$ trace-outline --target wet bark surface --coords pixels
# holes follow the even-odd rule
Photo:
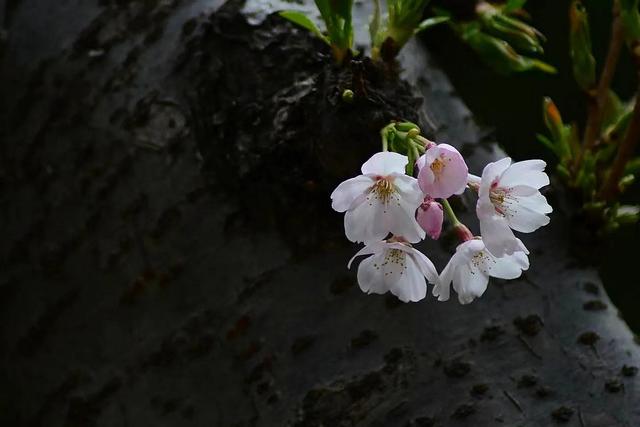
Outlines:
[[[492,281],[484,297],[467,306],[432,299],[404,305],[391,296],[363,295],[345,264],[357,249],[343,238],[341,216],[330,210],[328,194],[341,179],[356,173],[363,159],[379,149],[378,130],[391,119],[416,120],[430,137],[459,146],[469,158],[473,173],[498,154],[425,50],[413,43],[402,56],[402,80],[362,58],[343,70],[332,65],[327,49],[306,33],[265,12],[264,5],[191,1],[136,2],[117,1],[52,3],[41,0],[9,1],[4,21],[8,34],[2,65],[2,142],[0,148],[0,278],[1,424],[41,426],[183,425],[222,426],[438,426],[459,425],[482,426],[633,426],[640,423],[640,350],[606,295],[597,274],[576,255],[568,212],[559,194],[547,193],[555,209],[550,226],[523,239],[531,251],[532,268],[519,281]],[[446,238],[419,245],[442,269],[455,245]],[[464,199],[457,206],[473,229],[473,199]],[[345,103],[339,94],[347,87],[357,93],[353,103]]]

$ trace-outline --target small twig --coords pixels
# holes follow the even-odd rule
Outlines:
[[[542,360],[543,359],[541,355],[537,353],[527,341],[523,338],[521,334],[518,334],[517,336],[518,338],[529,351],[530,353],[540,360]]]
[[[520,404],[510,393],[505,390],[503,390],[504,395],[512,402],[521,413],[524,413],[524,411],[521,405]]]
[[[580,150],[573,166],[574,172],[577,172],[581,165],[585,153],[593,148],[599,136],[605,107],[607,101],[609,88],[615,72],[622,47],[624,43],[624,31],[619,11],[619,5],[617,0],[615,0],[613,8],[613,20],[610,41],[604,66],[595,93],[590,93],[591,97],[587,121],[584,136],[582,149]]]
[[[609,201],[615,198],[619,192],[619,182],[623,175],[627,163],[634,153],[637,145],[640,140],[640,85],[636,97],[633,114],[627,129],[625,136],[620,145],[609,174],[601,189],[600,194],[601,198]],[[640,71],[637,76],[640,78]]]

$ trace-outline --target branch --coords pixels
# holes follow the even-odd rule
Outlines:
[[[608,201],[613,200],[618,194],[620,189],[618,184],[623,175],[627,163],[634,153],[636,147],[640,139],[640,83],[636,97],[632,118],[624,138],[619,148],[615,159],[611,169],[601,189],[600,194],[601,198]],[[638,77],[640,78],[640,71]]]
[[[610,42],[603,70],[595,94],[591,93],[590,103],[583,143],[583,148],[579,152],[578,156],[574,164],[574,172],[578,170],[582,162],[585,152],[592,149],[599,135],[605,107],[607,101],[609,88],[611,84],[617,65],[622,46],[624,42],[624,31],[620,15],[618,1],[615,1],[613,8],[613,19]]]

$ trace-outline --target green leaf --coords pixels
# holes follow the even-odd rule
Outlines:
[[[354,0],[315,0],[316,5],[326,26],[329,41],[333,51],[334,57],[338,63],[341,63],[347,58],[353,44],[353,31],[351,19],[351,11]]]
[[[527,0],[508,0],[502,8],[503,12],[506,13],[510,13],[520,9],[525,5],[526,1]]]
[[[298,11],[287,10],[279,12],[279,15],[293,23],[302,27],[308,30],[317,36],[326,43],[330,44],[329,40],[311,20],[304,14]]]
[[[424,20],[418,25],[414,31],[414,34],[416,34],[427,29],[439,24],[442,23],[450,21],[450,17],[442,16],[438,16],[434,17],[428,18]]]
[[[481,31],[477,23],[459,25],[458,30],[461,37],[470,47],[478,53],[485,63],[489,65],[498,72],[504,74],[532,70],[536,69],[548,73],[556,73],[556,68],[537,59],[523,56],[517,53],[510,44],[505,41]]]
[[[633,224],[637,222],[640,218],[640,206],[634,205],[620,205],[615,210],[615,220],[621,224]]]
[[[635,158],[628,161],[625,167],[625,171],[624,173],[625,175],[630,174],[636,174],[640,173],[640,156]]]
[[[640,40],[640,23],[639,0],[620,0],[620,16],[626,37],[628,41]]]
[[[616,122],[621,114],[623,114],[624,110],[624,104],[619,98],[613,91],[609,90],[605,102],[602,114],[603,114],[601,130],[604,130]]]
[[[556,155],[556,157],[561,158],[562,154],[557,146],[550,139],[545,136],[541,134],[536,134],[536,136],[537,140],[547,147],[548,149]]]
[[[608,126],[604,127],[604,124],[602,129],[603,140],[609,144],[616,145],[624,136],[633,114],[633,109],[634,103],[631,102],[626,104],[622,104],[617,116],[611,118]]]
[[[592,89],[595,83],[595,69],[596,65],[595,60],[592,54],[592,48],[590,36],[590,30],[587,12],[582,4],[580,0],[574,0],[571,5],[569,10],[570,28],[570,54],[572,61],[574,78],[580,87],[586,91]]]

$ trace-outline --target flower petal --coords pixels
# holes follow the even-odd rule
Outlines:
[[[404,173],[406,165],[408,164],[408,157],[394,152],[378,152],[363,164],[361,170],[363,175],[372,174],[370,175],[386,176],[395,173]]]
[[[519,197],[513,197],[514,201],[508,208],[508,214],[506,218],[511,228],[517,231],[527,233],[533,232],[539,228],[548,224],[550,220],[546,213],[550,213],[552,210],[551,206],[547,203],[546,198],[537,191],[533,196]]]
[[[483,295],[487,288],[489,278],[490,277],[478,269],[472,269],[469,264],[464,264],[457,268],[453,278],[453,288],[458,294],[458,299],[461,304],[470,304],[474,299]]]
[[[511,165],[503,174],[500,178],[500,185],[504,187],[513,187],[519,185],[525,185],[538,189],[549,184],[549,177],[544,171],[546,164],[543,160],[525,160],[527,161],[516,162]]]
[[[385,283],[384,276],[381,272],[382,271],[381,266],[384,261],[384,252],[382,252],[366,259],[361,262],[358,268],[357,278],[359,286],[363,292],[368,293],[384,294],[389,290]]]
[[[405,256],[405,267],[401,274],[400,278],[390,288],[391,292],[404,302],[415,302],[424,299],[426,295],[427,286],[424,277],[414,259],[410,256]]]
[[[355,207],[356,203],[364,201],[368,189],[374,184],[374,180],[370,177],[363,175],[361,175],[347,180],[338,185],[331,195],[332,203],[332,208],[338,212],[344,212]]]
[[[359,243],[360,242],[369,243],[383,240],[388,234],[390,225],[387,217],[385,213],[386,207],[376,198],[368,196],[366,200],[358,205],[353,209],[346,212],[344,219],[345,235],[350,241]]]
[[[483,170],[481,179],[482,183],[481,188],[484,187],[489,188],[494,180],[502,175],[503,172],[508,168],[511,163],[511,160],[508,156],[495,162],[488,163]]]
[[[477,209],[478,217],[480,221],[480,228],[483,242],[488,250],[495,256],[500,257],[506,254],[511,254],[516,251],[521,249],[521,244],[512,231],[507,220],[504,216],[492,213],[493,205],[486,205],[479,202]]]
[[[366,245],[366,246],[361,249],[352,257],[348,263],[347,268],[350,269],[352,263],[356,257],[378,253],[384,250],[385,246],[387,245],[385,241],[381,241]]]
[[[432,261],[425,255],[421,252],[414,248],[410,248],[409,254],[409,258],[413,258],[413,260],[423,276],[431,283],[435,285],[439,283],[439,276],[437,271]]]
[[[440,194],[432,197],[447,198],[454,194],[462,194],[466,188],[468,176],[468,168],[461,154],[453,147],[447,144],[439,144],[437,147],[444,156],[445,166],[442,171],[442,175],[439,180],[439,186]]]
[[[385,210],[385,214],[390,225],[389,231],[395,235],[404,237],[408,242],[415,243],[425,238],[425,232],[418,223],[415,217],[416,211],[422,202],[424,196],[419,187],[416,179],[405,175],[397,175],[394,179],[394,185],[396,189],[396,197],[389,200]]]
[[[445,301],[449,300],[450,296],[450,289],[451,283],[453,279],[453,275],[457,266],[457,263],[455,259],[456,255],[455,253],[445,267],[441,273],[437,282],[432,290],[432,295],[438,298],[438,301]]]
[[[479,185],[481,181],[481,178],[478,176],[472,174],[468,174],[467,181],[470,184],[477,184]]]
[[[439,144],[428,149],[425,154],[425,164],[420,170],[418,177],[422,191],[434,198],[447,198],[454,194],[460,194],[465,191],[468,175],[468,168],[461,154],[453,147],[447,144]],[[435,164],[434,162],[438,163],[437,173],[432,170]]]
[[[523,252],[518,251],[513,253],[512,255],[507,255],[498,259],[490,254],[487,255],[492,259],[487,263],[487,267],[490,276],[503,279],[514,279],[520,277],[521,273],[529,268],[529,261],[527,255]]]

